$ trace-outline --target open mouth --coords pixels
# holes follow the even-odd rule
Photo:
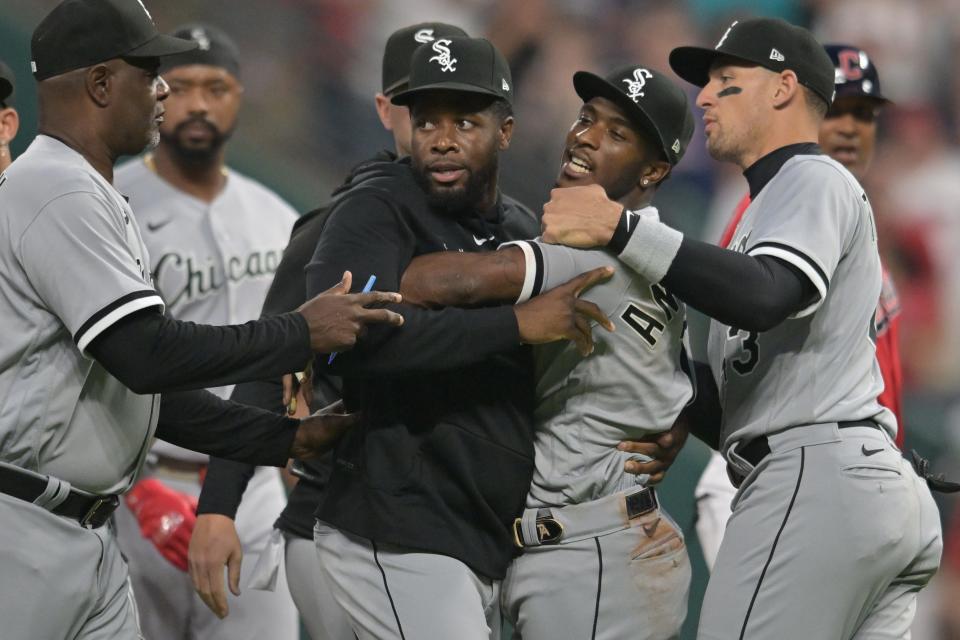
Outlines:
[[[428,171],[433,180],[442,184],[448,184],[456,182],[462,178],[466,174],[466,170],[461,165],[449,164],[438,164],[428,166]]]
[[[563,172],[569,177],[574,178],[589,175],[592,171],[592,167],[589,161],[580,155],[576,155],[571,151],[567,151],[568,160],[563,164]]]

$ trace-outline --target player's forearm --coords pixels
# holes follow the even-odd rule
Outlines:
[[[786,263],[768,256],[754,257],[721,248],[683,236],[658,221],[638,220],[626,244],[614,248],[622,262],[652,282],[660,282],[674,294],[696,309],[725,324],[749,331],[766,331],[782,322],[811,303],[816,293],[808,279]]]
[[[173,320],[150,309],[121,319],[92,342],[88,350],[108,372],[137,393],[157,393],[189,389],[199,389],[260,379],[300,370],[311,356],[308,327],[301,315],[294,313],[266,318],[241,325],[213,326]]]
[[[354,377],[386,376],[443,371],[465,367],[516,348],[521,344],[517,319],[512,306],[476,309],[447,308],[438,310],[427,310],[404,305],[390,306],[404,317],[403,331],[388,332],[380,328],[371,328],[359,341],[353,350],[339,354],[334,362],[321,373]]]
[[[300,421],[285,416],[221,399],[206,391],[183,391],[162,394],[156,436],[170,443],[209,455],[251,464],[282,467],[286,465]]]
[[[417,256],[407,267],[402,276],[400,291],[406,303],[428,308],[437,308],[449,306],[472,307],[500,303],[511,303],[517,300],[523,287],[525,268],[523,254],[519,248],[508,247],[495,252],[475,253],[441,252]]]
[[[243,494],[256,469],[256,465],[211,457],[209,463],[201,492],[198,501],[197,514],[219,514],[235,519],[237,510],[242,500]]]

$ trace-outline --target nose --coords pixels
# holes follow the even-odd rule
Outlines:
[[[440,123],[435,130],[431,143],[431,150],[437,154],[457,153],[460,149],[457,137],[457,130],[454,123]]]
[[[162,76],[157,76],[156,83],[156,93],[158,101],[162,101],[166,99],[169,95],[169,86]]]
[[[598,149],[598,137],[602,133],[598,131],[599,127],[586,124],[574,132],[578,144],[590,147],[594,149]]]
[[[836,130],[842,135],[852,137],[857,134],[857,121],[851,113],[844,113],[836,118]]]
[[[710,88],[710,83],[709,83],[703,87],[698,94],[696,100],[696,105],[702,109],[706,109],[714,104],[713,92]]]

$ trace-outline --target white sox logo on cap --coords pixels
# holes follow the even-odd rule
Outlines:
[[[434,30],[431,28],[425,28],[417,31],[414,35],[414,41],[421,43],[425,43],[434,41],[434,35],[433,37]]]
[[[622,81],[627,84],[627,96],[636,103],[639,97],[644,97],[643,89],[646,83],[646,79],[654,77],[652,73],[646,69],[642,68],[638,68],[633,71],[633,78],[624,78]]]
[[[456,68],[457,59],[452,57],[451,52],[448,46],[453,42],[448,39],[439,39],[434,42],[431,49],[439,54],[428,59],[431,63],[435,61],[440,65],[443,72],[454,72]]]
[[[190,34],[190,39],[196,42],[200,50],[207,51],[211,48],[211,43],[204,29],[200,27],[192,28]]]

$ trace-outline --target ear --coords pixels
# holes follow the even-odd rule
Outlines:
[[[19,127],[19,117],[17,111],[12,108],[0,109],[0,142],[8,143],[16,137]]]
[[[385,130],[392,131],[392,128],[390,120],[390,99],[382,93],[377,93],[375,96],[375,105],[378,116]]]
[[[499,150],[503,151],[509,148],[512,136],[515,120],[513,116],[507,116],[501,124],[498,133],[498,142]]]
[[[106,64],[97,64],[85,70],[83,78],[87,93],[97,106],[104,108],[110,104],[116,76],[114,70]]]
[[[640,176],[639,185],[641,190],[651,189],[657,187],[669,174],[672,168],[671,164],[665,161],[659,160],[655,160],[646,164]]]
[[[798,97],[802,98],[802,90],[800,86],[795,72],[791,70],[785,70],[775,77],[775,82],[773,88],[772,100],[774,109],[781,109],[785,107]]]

